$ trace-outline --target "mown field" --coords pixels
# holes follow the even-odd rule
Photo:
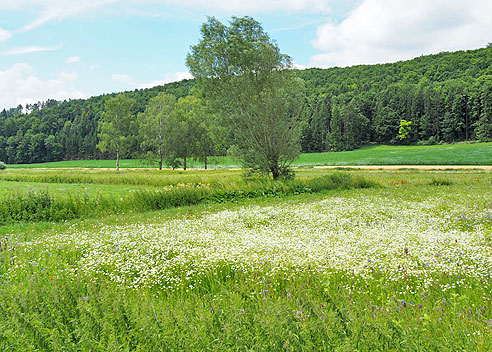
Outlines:
[[[484,171],[360,171],[331,171],[302,168],[295,181],[279,182],[243,178],[240,172],[227,170],[175,172],[168,171],[128,170],[118,173],[108,170],[5,170],[0,173],[0,209],[17,209],[20,218],[6,218],[0,226],[0,351],[134,351],[216,350],[441,351],[492,351],[492,174]],[[63,213],[74,215],[72,219],[36,217]],[[31,197],[40,197],[42,206],[30,204]]]
[[[302,167],[311,166],[382,165],[492,165],[492,143],[462,143],[458,144],[451,144],[424,146],[397,146],[381,145],[367,146],[353,151],[337,152],[313,153],[301,154],[293,165]],[[115,160],[75,160],[52,163],[10,165],[11,168],[115,168]],[[229,157],[211,157],[209,161],[209,168],[215,169],[220,168],[236,168],[240,166],[239,162]],[[146,162],[138,160],[123,160],[119,162],[121,168],[146,168],[150,166],[156,168],[158,163],[150,165]],[[188,161],[188,168],[204,168],[202,164],[192,159]]]

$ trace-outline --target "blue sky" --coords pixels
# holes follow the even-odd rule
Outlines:
[[[148,87],[189,77],[184,61],[190,46],[198,42],[200,25],[211,15],[226,23],[232,15],[239,16],[249,15],[261,22],[264,28],[278,44],[282,52],[289,54],[299,67],[325,67],[392,62],[438,52],[479,48],[492,41],[492,2],[488,0],[475,0],[471,2],[459,0],[352,0],[346,1],[324,0],[242,0],[219,1],[213,0],[1,0],[0,5],[0,109],[52,98],[61,100]]]

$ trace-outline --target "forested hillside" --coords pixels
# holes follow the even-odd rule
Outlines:
[[[492,45],[486,48],[463,52],[445,53],[417,58],[409,61],[389,64],[326,69],[308,69],[299,73],[305,81],[309,91],[309,108],[305,110],[302,144],[303,151],[340,150],[354,149],[366,142],[412,144],[416,143],[427,144],[472,140],[488,141],[492,139]],[[398,138],[401,120],[412,121],[402,139]]]
[[[316,152],[326,150],[350,150],[369,142],[396,144],[430,144],[471,140],[492,141],[492,45],[486,48],[421,57],[408,61],[389,64],[356,66],[347,68],[313,69],[298,71],[300,77],[304,79],[309,94],[301,118],[302,127],[301,144],[303,152]],[[88,99],[62,102],[52,101],[4,110],[0,113],[0,160],[9,163],[28,163],[76,159],[94,159],[111,157],[100,152],[96,147],[98,122],[104,110],[105,101],[115,94],[109,94]],[[160,92],[172,94],[178,98],[188,95],[195,82],[191,79],[148,89],[124,93],[136,100],[135,113],[144,111],[148,101]],[[139,152],[139,146],[135,145],[126,157],[136,157]]]
[[[111,156],[102,153],[96,146],[98,142],[98,123],[104,110],[105,101],[117,94],[109,94],[85,99],[80,99],[61,102],[50,100],[45,103],[34,104],[7,110],[3,110],[0,114],[0,160],[9,163],[34,163],[38,162],[83,159],[102,159]],[[186,97],[194,85],[193,81],[185,80],[147,89],[137,90],[125,93],[136,100],[135,113],[144,111],[148,101],[160,92],[165,92],[180,97]],[[133,154],[124,156],[137,156],[138,146],[132,148]],[[27,114],[21,112],[27,110]]]

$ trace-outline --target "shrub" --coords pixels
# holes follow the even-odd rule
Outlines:
[[[7,165],[3,162],[0,161],[0,170],[3,170],[7,168]]]
[[[449,186],[453,184],[453,182],[449,180],[445,179],[432,179],[432,181],[428,184],[435,186]]]

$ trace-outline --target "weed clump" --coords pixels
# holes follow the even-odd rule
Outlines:
[[[453,184],[453,182],[449,180],[445,179],[432,179],[429,184],[433,186],[449,186]]]

